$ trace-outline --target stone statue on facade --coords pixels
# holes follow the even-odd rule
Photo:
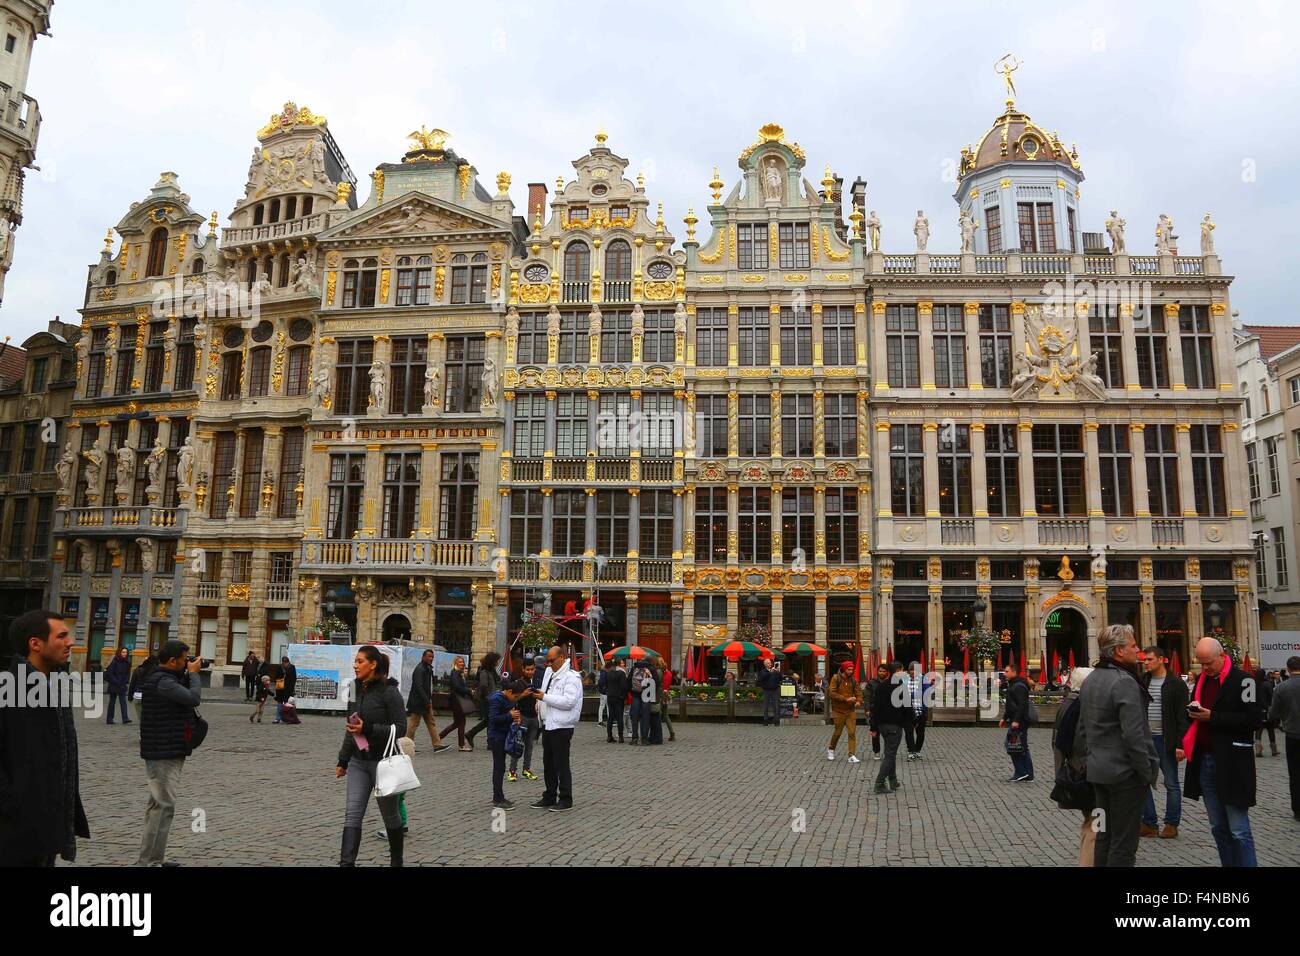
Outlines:
[[[83,472],[89,493],[98,494],[102,478],[102,471],[106,458],[105,453],[98,439],[91,447],[82,453],[86,463],[83,468]]]
[[[589,313],[589,336],[595,338],[601,334],[602,324],[602,315],[598,305],[594,305]]]
[[[481,409],[485,411],[496,408],[499,400],[498,391],[499,386],[497,370],[494,360],[490,357],[485,357],[484,362],[481,383]]]
[[[553,303],[549,309],[547,321],[547,332],[548,336],[559,336],[561,329],[561,317],[558,309]]]
[[[312,174],[317,183],[328,185],[330,181],[326,170],[325,159],[325,149],[322,141],[317,140],[311,148]]]
[[[294,291],[319,296],[320,290],[317,266],[313,258],[309,258],[304,252],[295,260],[294,269],[291,274]]]
[[[119,497],[125,498],[129,496],[134,484],[136,463],[136,451],[127,445],[123,445],[118,451],[116,457],[116,491]]]
[[[59,494],[65,497],[71,496],[72,491],[72,474],[76,459],[76,455],[73,446],[73,441],[69,439],[59,460],[56,464],[55,469],[59,485]]]
[[[1080,368],[1080,376],[1084,381],[1095,389],[1103,391],[1106,387],[1105,383],[1098,373],[1098,369],[1101,352],[1092,352]]]
[[[146,465],[150,490],[156,493],[162,489],[163,473],[167,457],[167,453],[161,436],[155,438],[154,444],[148,456]]]
[[[1216,254],[1215,251],[1213,233],[1216,227],[1212,221],[1209,213],[1204,216],[1200,226],[1201,238],[1200,247],[1202,256],[1211,256]]]
[[[875,210],[872,210],[866,224],[872,252],[879,252],[880,246],[881,223]]]
[[[82,572],[91,573],[94,571],[94,544],[88,539],[81,538],[75,540],[75,546],[78,550],[79,563]]]
[[[512,305],[507,309],[506,322],[506,335],[512,337],[518,337],[520,319],[517,307]]]
[[[313,374],[311,393],[313,402],[316,407],[325,408],[329,407],[331,392],[331,374],[329,369],[323,362],[318,365]]]
[[[974,242],[977,225],[973,217],[963,212],[959,218],[959,226],[961,234],[961,253],[965,254],[974,253]]]
[[[927,250],[929,235],[929,223],[922,210],[918,210],[917,216],[914,225],[914,232],[916,239],[918,253],[925,253]]]
[[[631,331],[633,336],[644,335],[644,312],[640,303],[634,305],[631,318]]]
[[[269,295],[272,293],[274,287],[271,278],[270,267],[269,265],[263,270],[258,272],[258,278],[254,281],[253,291],[254,295],[259,297]]]
[[[1120,217],[1116,210],[1111,210],[1110,218],[1105,221],[1105,227],[1111,242],[1111,250],[1114,255],[1126,254],[1126,250],[1124,232],[1126,221]]]
[[[369,369],[370,385],[370,405],[381,411],[384,410],[387,383],[385,367],[377,355]]]
[[[153,573],[155,569],[155,562],[154,543],[152,539],[142,537],[135,540],[140,556],[140,565],[143,573]]]
[[[91,342],[92,335],[89,330],[83,330],[76,344],[76,359],[78,368],[84,370],[87,364]]]
[[[178,492],[183,496],[187,496],[193,488],[193,470],[195,451],[193,436],[187,436],[178,454],[176,477]]]
[[[763,191],[765,201],[781,202],[783,195],[783,176],[781,167],[776,157],[769,157],[763,172]]]
[[[679,302],[674,313],[674,333],[680,335],[685,335],[688,330],[688,315],[684,303]]]
[[[1156,229],[1156,249],[1157,255],[1172,255],[1172,249],[1173,235],[1172,231],[1173,227],[1171,218],[1166,214],[1160,214]]]
[[[433,407],[439,404],[440,384],[440,373],[436,365],[430,364],[426,366],[424,384],[424,406]]]

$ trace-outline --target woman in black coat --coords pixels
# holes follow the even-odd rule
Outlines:
[[[361,839],[363,819],[371,792],[375,789],[377,769],[390,740],[402,736],[405,726],[405,707],[396,681],[388,678],[388,657],[372,646],[366,645],[359,648],[354,660],[356,696],[355,706],[348,718],[344,740],[338,756],[336,778],[347,778],[346,810],[340,862],[341,866],[354,866]],[[384,823],[390,845],[391,866],[402,866],[404,831],[398,807],[399,795],[376,798]]]
[[[458,735],[458,749],[463,752],[472,751],[472,746],[467,745],[465,729],[468,715],[474,712],[475,706],[473,697],[465,679],[465,658],[457,656],[453,662],[453,668],[449,674],[450,696],[450,709],[453,719],[452,723],[440,731],[440,737],[445,739],[454,728]]]
[[[490,652],[483,657],[477,673],[477,694],[479,721],[473,728],[466,732],[466,740],[470,749],[472,749],[475,735],[488,727],[488,699],[501,688],[501,678],[497,668],[502,656],[495,652]]]

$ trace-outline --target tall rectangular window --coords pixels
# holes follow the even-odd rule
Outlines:
[[[810,269],[810,227],[808,223],[781,223],[779,227],[779,269]]]
[[[280,472],[277,483],[278,495],[276,515],[281,518],[291,518],[295,516],[297,508],[297,495],[296,488],[302,477],[304,441],[304,432],[302,428],[286,428],[282,434],[280,465]]]
[[[765,308],[740,308],[738,321],[739,343],[739,366],[770,366],[770,309]]]
[[[360,453],[331,454],[327,493],[328,499],[326,537],[335,540],[351,540],[360,529],[361,508],[364,488],[365,454]]]
[[[1214,360],[1213,335],[1210,320],[1209,307],[1205,305],[1191,305],[1181,307],[1178,318],[1182,350],[1184,382],[1188,388],[1198,388],[1211,389],[1216,387]]]
[[[647,362],[671,363],[675,361],[676,344],[675,319],[673,312],[668,310],[647,310],[644,315],[644,328],[642,346],[642,361]]]
[[[857,439],[857,399],[854,393],[829,393],[824,396],[824,428],[825,454],[829,457],[853,457],[858,454]]]
[[[33,422],[23,424],[22,439],[22,444],[18,474],[30,474],[35,470],[38,441],[38,424]]]
[[[1271,530],[1274,546],[1275,570],[1276,589],[1286,589],[1289,585],[1289,570],[1286,550],[1285,529],[1281,527],[1276,527]]]
[[[415,529],[415,517],[420,493],[422,452],[399,452],[384,454],[383,495],[383,512],[381,538],[390,539],[406,539],[411,537]],[[448,457],[456,457],[443,455],[444,462]]]
[[[262,429],[255,428],[245,430],[243,454],[241,464],[241,473],[239,501],[239,517],[244,518],[255,517],[258,509],[261,485],[264,436]]]
[[[781,398],[781,424],[782,454],[786,457],[811,457],[814,452],[814,397],[810,394],[783,394]]]
[[[598,454],[610,456],[627,456],[631,450],[631,435],[630,426],[633,405],[630,393],[608,393],[600,395],[597,428]]]
[[[1128,425],[1116,424],[1106,424],[1098,427],[1099,463],[1102,509],[1108,517],[1133,516],[1132,473]]]
[[[180,320],[180,330],[175,358],[175,366],[173,391],[192,389],[196,362],[194,331],[197,321],[194,317]]]
[[[1084,473],[1084,453],[1081,425],[1055,424],[1037,424],[1033,426],[1032,439],[1036,511],[1042,517],[1082,516],[1087,514]]]
[[[91,331],[91,340],[86,372],[87,380],[85,397],[93,398],[100,397],[103,392],[107,343],[107,328],[98,328]],[[193,359],[191,355],[191,364]]]
[[[886,309],[886,341],[888,385],[892,388],[920,388],[919,334],[916,305],[889,305]]]
[[[890,425],[890,455],[891,511],[896,516],[920,517],[925,514],[924,495],[924,458],[922,428],[921,424]]]
[[[270,556],[271,560],[269,584],[292,584],[294,569],[294,552],[271,552]]]
[[[24,549],[28,509],[30,498],[19,496],[14,499],[7,553],[8,560],[18,560],[22,558]]]
[[[858,536],[859,520],[858,493],[856,489],[836,488],[825,491],[826,541],[826,552],[828,563],[856,563],[860,557]]]
[[[728,420],[727,395],[698,395],[696,407],[696,452],[698,458],[726,457],[728,451]]]
[[[1225,517],[1228,513],[1225,480],[1225,460],[1223,450],[1221,428],[1213,425],[1191,425],[1191,438],[1192,475],[1197,514],[1202,517]]]
[[[1077,234],[1076,211],[1073,207],[1067,207],[1067,225],[1069,236],[1069,245],[1071,253],[1077,253]]]
[[[117,351],[115,362],[116,377],[115,386],[115,395],[128,394],[132,389],[132,383],[135,373],[135,350],[136,331],[133,325],[124,325],[119,328]]]
[[[814,556],[814,490],[809,487],[784,487],[781,493],[782,523],[782,544],[784,561],[793,561],[800,555],[805,562]]]
[[[517,396],[514,406],[514,432],[513,453],[516,458],[541,458],[546,450],[545,434],[547,401],[543,393],[524,393]]]
[[[1097,374],[1108,388],[1118,389],[1124,387],[1122,355],[1123,351],[1123,339],[1117,306],[1094,303],[1089,316],[1089,353],[1097,356]]]
[[[585,540],[587,496],[583,491],[557,491],[552,494],[552,552],[555,556],[572,557],[580,557],[584,555],[586,548]]]
[[[547,359],[547,316],[543,313],[523,313],[520,317],[516,348],[516,359],[519,364],[545,363]],[[586,326],[583,322],[583,336],[585,340]]]
[[[42,560],[48,557],[54,499],[52,496],[43,496],[37,499],[37,513],[31,551],[31,555],[34,560]]]
[[[1054,210],[1051,203],[1018,203],[1017,208],[1020,242],[1020,251],[1026,253],[1043,253],[1048,254],[1056,252],[1056,242],[1054,216]]]
[[[338,340],[337,346],[336,383],[334,399],[334,413],[340,416],[358,416],[364,414],[368,406],[369,394],[369,370],[373,360],[373,340],[369,339]]]
[[[770,488],[750,488],[742,487],[739,491],[739,543],[738,558],[743,563],[769,562],[771,557],[772,505]]]
[[[639,543],[638,550],[641,557],[668,559],[673,555],[674,497],[672,491],[646,491],[639,496],[639,510],[638,525]]]
[[[769,226],[765,223],[754,223],[752,224],[740,224],[737,228],[737,264],[739,269],[748,271],[753,270],[765,270],[769,268]]]
[[[1281,487],[1277,447],[1277,437],[1264,438],[1265,453],[1270,482],[1270,496],[1280,495]]]
[[[566,312],[561,314],[558,344],[558,361],[562,363],[587,364],[590,360],[589,332],[590,331],[589,317],[579,312]],[[536,361],[540,362],[545,360],[545,343],[544,338],[541,342],[542,354]]]
[[[1165,318],[1162,309],[1148,306],[1145,311],[1145,317],[1149,317],[1149,321],[1143,322],[1144,317],[1135,313],[1134,322],[1139,384],[1142,389],[1168,389],[1169,379]]]
[[[444,411],[451,413],[476,412],[480,411],[483,363],[485,352],[485,336],[449,336],[446,340],[446,395],[444,401]]]
[[[782,365],[788,366],[809,365],[812,361],[812,324],[811,313],[804,309],[782,308],[780,314],[780,358]]]
[[[823,363],[828,366],[851,366],[856,363],[855,344],[855,314],[852,306],[825,306],[822,313],[823,335]]]
[[[726,365],[728,358],[728,331],[726,310],[720,308],[699,309],[696,314],[696,353],[695,358],[697,367],[717,367]]]
[[[598,491],[596,497],[596,546],[597,554],[604,557],[621,558],[627,555],[629,543],[630,497],[626,491]]]
[[[1153,516],[1175,517],[1180,514],[1180,502],[1178,478],[1178,455],[1173,425],[1148,425],[1143,429],[1148,491],[1148,508]]]
[[[1017,444],[1017,426],[1013,424],[989,424],[985,430],[985,462],[988,493],[988,510],[991,517],[1017,517],[1021,515],[1019,492],[1019,460]]]
[[[626,312],[604,313],[602,320],[600,336],[600,351],[601,361],[607,363],[629,363],[632,358],[632,345],[631,314]]]
[[[517,490],[510,493],[510,554],[514,556],[525,556],[539,554],[542,548],[543,497],[540,491],[532,490]]]
[[[229,498],[228,492],[235,479],[235,451],[236,437],[233,432],[220,432],[215,437],[215,444],[210,496],[211,518],[222,519],[228,516]]]
[[[259,347],[251,350],[249,354],[249,372],[248,393],[250,397],[266,396],[269,392],[271,348],[267,347]]]
[[[444,540],[473,540],[476,528],[476,515],[480,477],[478,453],[451,453],[441,455],[439,537]]]
[[[146,364],[143,388],[144,393],[155,393],[161,391],[163,382],[163,373],[165,361],[165,338],[168,322],[162,321],[150,323],[148,331],[146,350]]]
[[[432,261],[430,256],[421,256],[413,262],[410,257],[403,257],[398,260],[396,306],[421,306],[430,304]]]
[[[985,388],[1009,388],[1012,380],[1012,339],[1009,305],[984,304],[979,306],[980,358],[982,383]]]
[[[986,233],[988,245],[988,253],[995,255],[1003,252],[1001,214],[1001,208],[995,205],[986,208],[984,212],[985,218]]]
[[[728,493],[726,487],[699,487],[695,493],[695,561],[702,562],[725,563],[727,559]]]
[[[10,425],[0,429],[0,475],[7,475],[12,471],[16,426]]]
[[[971,450],[969,425],[957,424],[941,428],[939,434],[938,455],[940,512],[943,517],[971,516],[972,511]]]
[[[221,356],[221,367],[220,400],[225,401],[231,401],[238,400],[242,393],[242,378],[244,358],[243,352],[238,350],[225,351]]]
[[[1258,500],[1262,497],[1259,473],[1258,452],[1258,442],[1251,442],[1245,445],[1248,476],[1249,499],[1253,502]]]
[[[678,437],[675,429],[676,419],[676,403],[673,394],[668,392],[643,393],[641,401],[640,449],[643,456],[663,458],[671,457],[675,451]]]
[[[1255,547],[1255,574],[1257,589],[1262,591],[1268,588],[1267,575],[1267,556],[1266,545],[1263,535],[1254,535]]]
[[[391,345],[389,401],[389,413],[396,415],[410,415],[419,414],[423,408],[428,341],[426,336],[393,338]]]
[[[962,304],[937,304],[932,307],[932,338],[935,360],[935,385],[940,388],[965,388],[967,384],[966,346],[964,310]]]
[[[565,392],[559,394],[556,399],[556,455],[560,457],[577,457],[586,456],[588,449],[589,401],[586,393]]]

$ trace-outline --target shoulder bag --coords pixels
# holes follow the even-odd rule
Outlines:
[[[376,779],[375,792],[378,797],[385,797],[407,792],[420,787],[420,783],[414,771],[411,759],[397,748],[396,725],[392,725],[390,729],[389,739],[382,759],[376,767]]]

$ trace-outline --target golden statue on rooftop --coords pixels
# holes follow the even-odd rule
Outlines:
[[[449,134],[445,131],[438,129],[429,130],[422,124],[419,129],[408,134],[408,139],[413,143],[413,150],[443,150]]]
[[[1023,61],[1010,52],[995,62],[994,71],[1003,77],[1007,89],[1008,103],[1014,102],[1016,94],[1012,74],[1023,65]]]

